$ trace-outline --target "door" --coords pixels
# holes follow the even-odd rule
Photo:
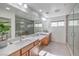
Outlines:
[[[67,35],[68,39],[67,37],[67,43],[69,46],[72,53],[73,55],[74,48],[73,50],[74,43],[73,39],[74,41],[73,36],[74,32],[73,34],[74,29],[74,25],[73,16],[73,10],[68,16],[68,35],[67,33],[68,37]]]

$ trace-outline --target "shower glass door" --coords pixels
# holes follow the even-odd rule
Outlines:
[[[74,54],[75,56],[79,56],[79,4],[76,4],[75,8],[74,9]]]
[[[76,4],[74,8],[70,14],[69,13],[68,20],[68,32],[67,43],[69,46],[71,50],[73,55],[75,56],[79,56],[79,4]]]
[[[74,25],[73,16],[73,10],[68,16],[68,37],[67,35],[68,39],[67,37],[67,43],[69,46],[72,53],[73,55],[73,49],[74,51],[73,46],[74,42],[73,37],[74,32],[73,34],[74,27],[72,26]]]

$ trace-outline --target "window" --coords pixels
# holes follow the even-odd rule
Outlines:
[[[73,20],[75,21],[72,20],[70,21],[69,22],[69,26],[78,26],[79,25],[78,22],[79,20]]]
[[[58,21],[56,22],[52,22],[51,25],[52,27],[63,26],[65,25],[64,21]]]
[[[53,27],[57,27],[57,22],[52,22],[51,25]]]
[[[34,27],[42,27],[42,24],[35,24]]]
[[[69,21],[69,26],[73,26],[73,21]]]
[[[74,20],[74,26],[78,26],[79,25],[78,22],[79,20]]]
[[[65,26],[64,21],[60,21],[62,22],[58,22],[58,26],[64,26],[64,24]]]

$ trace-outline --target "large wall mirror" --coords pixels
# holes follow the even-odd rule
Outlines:
[[[15,25],[16,29],[15,30],[16,34],[15,35],[16,37],[19,36],[32,34],[34,33],[34,21],[22,18],[18,17],[16,17],[15,20]]]
[[[3,31],[4,30],[4,34],[6,32],[7,38],[7,39],[11,38],[11,23],[10,19],[1,17],[0,18],[0,39],[2,36],[1,32]],[[4,24],[5,29],[4,29],[1,28],[1,26],[3,26]],[[7,31],[7,33],[6,30],[8,27],[10,29],[8,30]],[[2,37],[4,38],[6,37],[4,36]],[[1,30],[2,29],[2,31]]]

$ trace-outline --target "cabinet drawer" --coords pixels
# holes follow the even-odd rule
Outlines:
[[[9,55],[11,56],[20,56],[20,50],[15,52],[11,54]]]
[[[23,54],[21,55],[24,56],[28,56],[28,51]]]
[[[35,45],[39,44],[39,40],[38,40],[34,42]]]
[[[29,44],[29,45],[23,48],[22,49],[22,54],[26,52],[32,48],[33,46],[33,44]]]

